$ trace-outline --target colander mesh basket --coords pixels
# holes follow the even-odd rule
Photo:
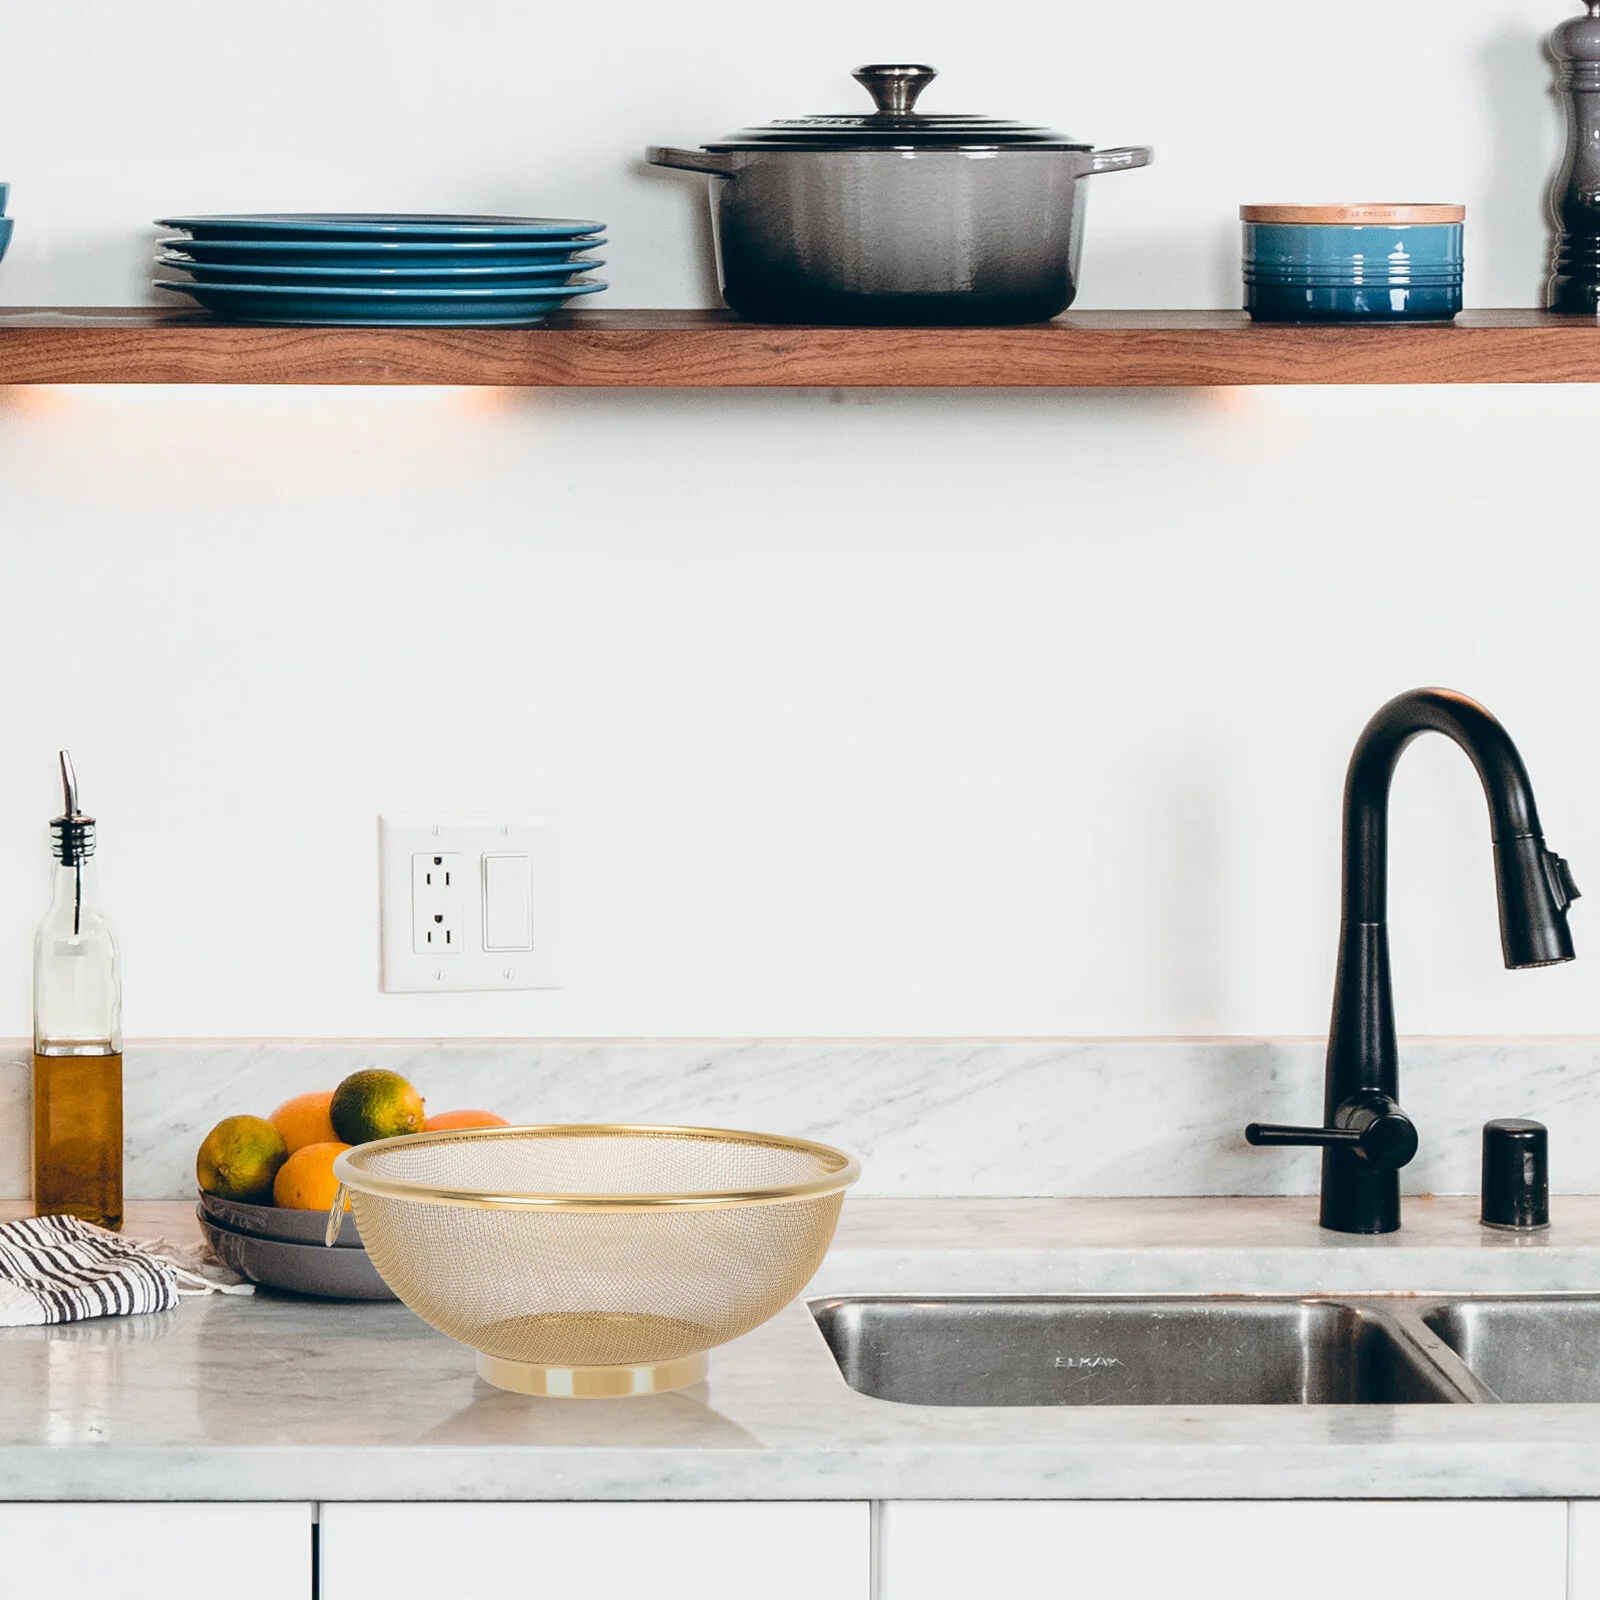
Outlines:
[[[479,1351],[479,1371],[493,1382],[535,1393],[634,1393],[678,1386],[704,1375],[706,1351],[754,1328],[787,1304],[814,1274],[832,1239],[846,1189],[860,1173],[855,1161],[841,1152],[802,1140],[714,1129],[563,1125],[463,1130],[364,1144],[340,1155],[336,1166],[373,1265],[402,1301],[434,1327]]]

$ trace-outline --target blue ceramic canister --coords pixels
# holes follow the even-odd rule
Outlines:
[[[1245,308],[1255,320],[1278,322],[1448,321],[1462,310],[1464,206],[1436,204],[1350,204],[1346,205],[1259,205],[1243,207]]]

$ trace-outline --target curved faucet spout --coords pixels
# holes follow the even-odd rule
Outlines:
[[[1360,736],[1350,761],[1345,793],[1342,915],[1344,923],[1385,923],[1387,915],[1387,844],[1389,791],[1400,755],[1411,742],[1430,730],[1449,737],[1466,752],[1478,772],[1490,810],[1504,960],[1509,969],[1569,962],[1574,955],[1565,912],[1578,893],[1565,862],[1545,848],[1533,792],[1522,759],[1503,726],[1482,705],[1457,692],[1440,689],[1417,689],[1393,698],[1374,715]]]
[[[1246,1134],[1253,1145],[1316,1144],[1323,1151],[1321,1225],[1351,1233],[1387,1233],[1400,1227],[1399,1171],[1416,1151],[1416,1132],[1398,1104],[1398,1062],[1387,932],[1387,845],[1389,793],[1399,756],[1414,739],[1428,731],[1446,734],[1466,752],[1478,772],[1490,809],[1503,955],[1508,968],[1546,966],[1573,959],[1566,912],[1579,893],[1566,862],[1545,846],[1530,783],[1521,758],[1503,727],[1483,706],[1451,690],[1419,689],[1400,695],[1383,706],[1365,727],[1352,754],[1345,787],[1342,908],[1338,961],[1326,1066],[1323,1127],[1304,1129],[1253,1124]]]

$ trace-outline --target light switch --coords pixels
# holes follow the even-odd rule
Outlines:
[[[532,949],[533,916],[531,859],[527,854],[496,853],[483,855],[484,949],[492,951],[524,951]]]

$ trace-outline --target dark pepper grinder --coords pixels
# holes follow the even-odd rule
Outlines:
[[[1600,0],[1585,0],[1587,15],[1562,24],[1551,37],[1551,48],[1559,66],[1558,83],[1568,107],[1568,149],[1551,198],[1558,235],[1548,301],[1552,312],[1593,315],[1600,311]]]

